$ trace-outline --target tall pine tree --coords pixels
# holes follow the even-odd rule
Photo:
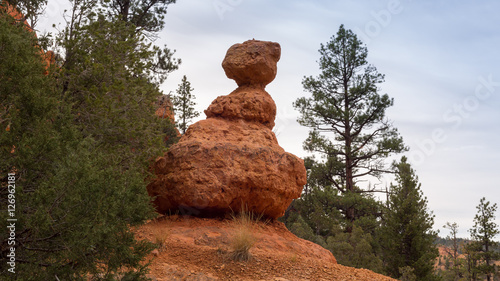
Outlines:
[[[301,114],[298,120],[300,124],[311,128],[309,136],[304,143],[304,149],[311,152],[318,153],[324,157],[325,161],[318,164],[323,181],[336,188],[344,197],[349,198],[342,207],[342,211],[349,222],[354,222],[357,218],[358,200],[357,195],[375,190],[362,190],[356,183],[366,176],[378,176],[387,171],[384,164],[385,158],[392,154],[401,152],[405,150],[402,139],[385,115],[386,109],[393,105],[393,100],[386,94],[380,95],[378,86],[384,79],[384,75],[380,74],[374,66],[368,64],[367,60],[368,50],[352,31],[346,29],[341,25],[336,35],[325,45],[321,44],[319,65],[321,72],[317,77],[305,77],[302,83],[305,89],[312,96],[299,98],[294,104]],[[348,232],[352,227],[347,226]]]
[[[438,251],[434,244],[437,233],[432,229],[434,222],[434,216],[428,209],[427,200],[420,189],[421,185],[418,181],[418,178],[405,157],[402,157],[400,162],[392,164],[396,171],[396,185],[391,185],[391,189],[387,203],[387,207],[382,217],[381,240],[381,245],[386,272],[391,276],[395,278],[399,278],[406,266],[412,268],[417,280],[436,280],[437,277],[433,274],[433,268],[435,260],[439,255]]]

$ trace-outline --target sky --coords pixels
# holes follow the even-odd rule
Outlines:
[[[399,131],[410,150],[405,153],[417,174],[429,208],[435,215],[435,229],[440,231],[440,236],[447,236],[449,232],[441,227],[447,222],[458,222],[460,237],[468,237],[480,198],[484,197],[493,203],[500,204],[500,28],[500,1],[492,0],[475,1],[449,0],[330,0],[178,0],[176,4],[169,5],[165,29],[160,32],[155,44],[177,50],[174,56],[183,60],[179,70],[173,72],[162,86],[163,93],[175,92],[184,74],[191,83],[197,104],[195,109],[201,112],[218,96],[228,94],[236,88],[236,83],[225,76],[221,63],[227,50],[231,45],[253,39],[277,42],[282,46],[277,77],[266,88],[277,104],[276,125],[274,129],[280,145],[287,151],[301,157],[311,155],[301,148],[309,130],[296,122],[299,115],[292,104],[298,98],[311,95],[304,91],[301,83],[304,76],[319,75],[318,61],[320,44],[328,42],[342,24],[358,35],[368,49],[368,62],[385,76],[385,82],[380,85],[380,92],[394,98],[394,106],[387,110],[387,116]],[[63,0],[49,0],[45,16],[39,20],[38,29],[51,31],[50,25],[62,22],[61,16],[68,2]],[[373,184],[387,185],[392,179],[388,177],[379,182],[371,178]],[[500,210],[495,221],[500,225]],[[199,119],[206,118],[202,113]]]

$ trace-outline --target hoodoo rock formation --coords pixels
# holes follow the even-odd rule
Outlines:
[[[228,77],[235,80],[239,87],[227,96],[221,96],[214,100],[205,112],[207,119],[191,125],[177,144],[173,145],[165,155],[157,159],[154,166],[156,176],[148,186],[148,192],[154,199],[157,211],[164,214],[177,211],[191,215],[207,216],[239,211],[243,208],[266,217],[275,218],[282,216],[292,200],[299,197],[306,182],[306,173],[303,161],[280,147],[272,130],[276,113],[276,106],[272,98],[264,89],[276,76],[277,69],[276,65],[280,57],[280,47],[278,43],[251,40],[240,44],[235,44],[228,50],[222,65]]]
[[[158,98],[155,104],[156,112],[155,110],[155,115],[163,119],[168,119],[170,122],[175,123],[175,116],[173,108],[173,104],[170,97],[171,96],[163,95],[159,97]]]

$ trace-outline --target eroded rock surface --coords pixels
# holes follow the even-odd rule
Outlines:
[[[306,180],[306,173],[303,161],[292,154],[286,152],[280,147],[272,130],[276,113],[276,106],[271,97],[263,88],[276,77],[276,64],[280,56],[279,43],[252,40],[244,43],[234,45],[229,49],[223,62],[223,66],[228,77],[234,79],[239,87],[229,95],[217,97],[205,111],[207,118],[190,126],[177,144],[173,145],[165,155],[157,159],[154,166],[156,177],[148,186],[148,193],[156,198],[154,202],[159,213],[166,213],[179,211],[183,214],[206,216],[237,212],[243,208],[266,217],[275,218],[281,217],[292,200],[299,197]]]
[[[256,122],[264,125],[270,129],[274,127],[275,123],[274,122],[276,115],[276,106],[274,101],[268,93],[262,89],[249,86],[242,86],[237,89],[227,96],[219,96],[205,111],[207,118],[220,117],[228,120],[242,119],[249,122]]]

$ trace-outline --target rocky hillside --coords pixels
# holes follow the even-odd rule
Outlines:
[[[298,280],[395,280],[388,277],[363,269],[356,269],[337,264],[334,258],[330,252],[311,242],[298,238],[287,230],[283,224],[277,221],[252,222],[250,230],[241,228],[241,224],[231,218],[201,218],[174,215],[160,217],[137,229],[136,233],[137,239],[146,239],[156,244],[158,248],[149,257],[151,271],[149,275],[153,280],[164,281],[184,280],[188,281],[217,280]],[[255,238],[255,242],[250,249],[250,259],[246,261],[235,261],[232,256],[234,249],[234,240],[240,235],[243,230]]]

